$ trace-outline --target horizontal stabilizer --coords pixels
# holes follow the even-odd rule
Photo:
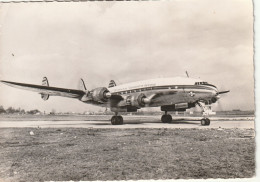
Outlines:
[[[47,77],[44,77],[42,81],[42,85],[45,86],[49,86],[48,80]],[[43,94],[42,92],[41,97],[44,101],[45,101],[49,99],[49,94]]]
[[[113,80],[112,79],[109,83],[108,89],[109,88],[117,86],[116,85],[115,81]]]
[[[48,80],[47,77],[43,77],[42,84],[44,86],[49,86]]]
[[[84,91],[86,91],[87,90],[83,79],[81,78],[79,81],[78,89]]]

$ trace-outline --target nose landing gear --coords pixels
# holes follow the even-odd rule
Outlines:
[[[201,120],[201,124],[202,126],[206,126],[210,125],[210,119],[208,118],[206,117],[209,116],[210,113],[213,113],[211,109],[211,106],[210,105],[206,105],[206,104],[202,102],[198,102],[198,104],[203,110],[203,118]]]

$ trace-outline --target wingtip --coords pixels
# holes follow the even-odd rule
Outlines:
[[[0,82],[7,83],[9,83],[9,81],[1,80],[0,81]]]

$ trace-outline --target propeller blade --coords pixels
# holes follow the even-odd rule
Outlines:
[[[216,94],[219,94],[217,95],[226,93],[231,92],[229,90],[227,91],[221,91]]]
[[[219,99],[218,102],[215,103],[216,111],[223,111],[222,103]]]

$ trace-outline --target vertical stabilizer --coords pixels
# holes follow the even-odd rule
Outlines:
[[[113,87],[117,86],[116,85],[115,81],[113,80],[112,79],[109,83],[108,88]]]
[[[84,91],[86,91],[87,90],[84,82],[82,78],[79,80],[79,82],[78,89]]]
[[[44,86],[49,86],[49,83],[47,77],[43,77],[42,84]],[[48,100],[49,96],[48,94],[41,94],[41,98],[45,101]]]
[[[44,86],[49,86],[48,80],[47,77],[43,77],[42,84]]]

